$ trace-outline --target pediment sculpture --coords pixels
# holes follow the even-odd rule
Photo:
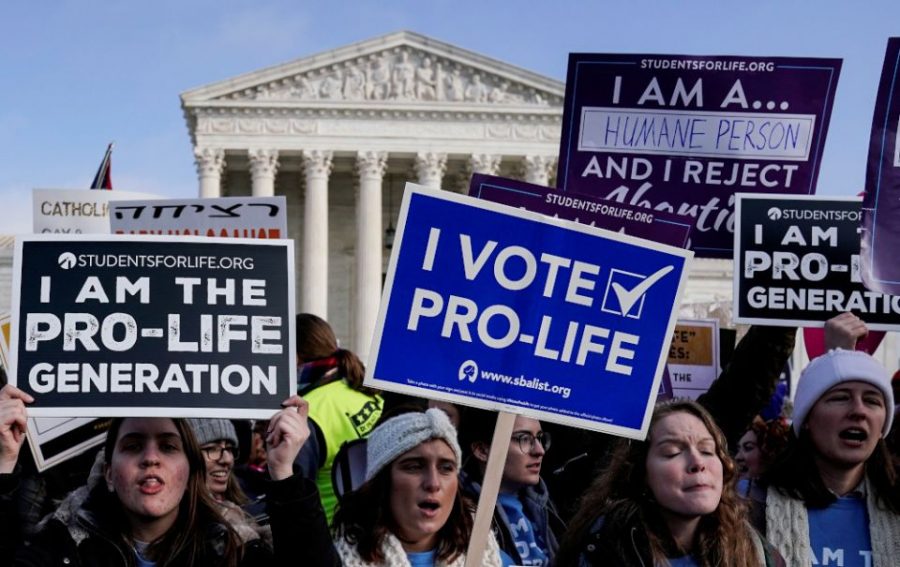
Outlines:
[[[493,104],[553,106],[562,106],[562,100],[559,96],[425,52],[406,48],[396,48],[328,65],[289,77],[272,81],[223,96],[219,100],[300,101],[390,101]]]

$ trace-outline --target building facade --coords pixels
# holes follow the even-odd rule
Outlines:
[[[298,309],[322,316],[331,323],[343,344],[365,358],[368,353],[404,185],[408,181],[444,190],[466,192],[472,172],[494,174],[553,186],[559,147],[565,85],[558,81],[413,32],[397,32],[187,91],[180,96],[197,163],[200,196],[285,195],[288,205],[288,234],[296,243]],[[732,326],[732,261],[695,259],[681,312],[682,317],[718,319],[723,326]],[[800,347],[794,368],[806,363]],[[888,365],[896,358],[892,339]]]

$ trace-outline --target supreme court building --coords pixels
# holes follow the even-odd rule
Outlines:
[[[296,242],[298,310],[318,314],[332,324],[343,346],[356,352],[365,360],[373,332],[404,184],[409,181],[449,191],[467,192],[471,173],[479,172],[516,178],[543,185],[553,185],[560,139],[564,83],[416,33],[398,32],[189,90],[181,95],[198,171],[200,197],[285,195],[288,206],[288,233]],[[732,271],[730,260],[694,260],[681,313],[682,317],[717,318],[723,326],[731,326]]]

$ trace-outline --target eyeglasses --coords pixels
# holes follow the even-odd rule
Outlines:
[[[222,458],[224,452],[228,452],[231,456],[233,460],[237,460],[239,456],[239,450],[237,447],[230,445],[215,445],[217,446],[201,447],[201,450],[205,455],[208,460],[217,461]]]
[[[535,441],[539,442],[545,451],[549,449],[551,444],[551,436],[549,432],[543,431],[539,431],[536,435],[526,432],[518,433],[512,436],[512,439],[518,443],[519,448],[523,453],[528,454],[534,451]]]

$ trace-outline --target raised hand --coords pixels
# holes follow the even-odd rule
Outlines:
[[[293,475],[293,463],[300,450],[310,435],[308,423],[308,403],[299,396],[295,395],[282,402],[283,409],[274,416],[270,421],[266,435],[267,453],[267,462],[270,476],[274,480],[282,480]]]

